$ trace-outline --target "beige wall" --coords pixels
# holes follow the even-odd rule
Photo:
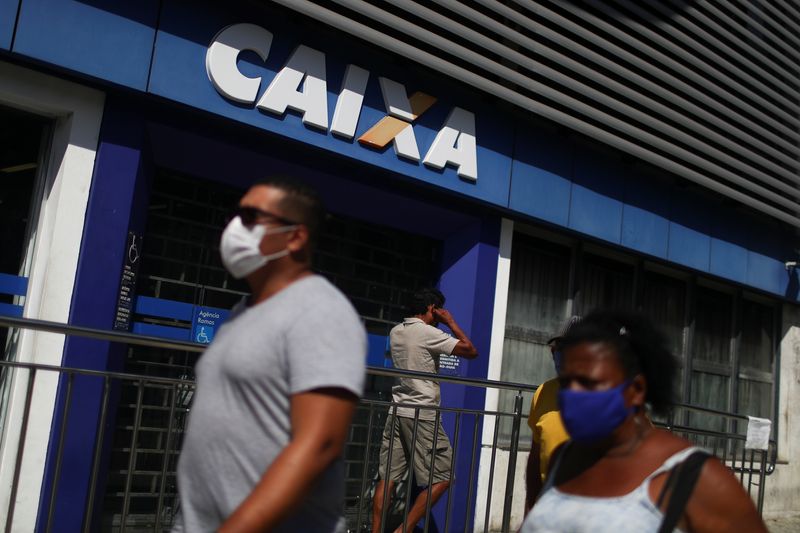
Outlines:
[[[782,338],[780,348],[780,360],[778,426],[778,440],[779,462],[774,473],[766,478],[766,493],[764,505],[764,517],[773,517],[800,514],[800,307],[785,304],[783,310]]]

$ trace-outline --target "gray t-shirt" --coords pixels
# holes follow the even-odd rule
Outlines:
[[[367,344],[365,330],[356,311],[343,294],[325,279],[315,275],[297,281],[265,301],[234,313],[220,329],[196,367],[197,387],[177,471],[181,516],[174,531],[190,533],[215,531],[249,494],[291,438],[290,397],[295,394],[325,387],[343,388],[359,396],[363,393]],[[300,508],[274,532],[344,532],[344,463],[340,458],[325,471]]]
[[[427,324],[419,318],[404,318],[404,323],[396,325],[390,332],[391,353],[394,366],[400,369],[434,373],[438,373],[440,355],[450,355],[459,341],[437,328]],[[393,388],[393,401],[399,403],[438,407],[440,403],[440,388],[438,382],[431,380],[401,378]],[[419,409],[419,420],[435,420],[435,410],[427,409]],[[397,416],[414,417],[414,407],[397,407]]]

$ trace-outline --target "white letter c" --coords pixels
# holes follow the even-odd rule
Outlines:
[[[237,65],[238,55],[245,50],[250,50],[258,54],[264,62],[267,58],[271,47],[273,35],[265,29],[257,25],[246,23],[241,23],[228,26],[218,32],[209,46],[206,56],[206,67],[208,78],[220,94],[227,98],[240,103],[251,104],[255,102],[261,82],[261,77],[249,78],[240,72]]]

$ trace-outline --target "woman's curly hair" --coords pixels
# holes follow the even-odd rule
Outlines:
[[[649,319],[640,313],[622,310],[596,310],[585,316],[581,322],[575,325],[561,341],[562,349],[585,342],[602,342],[613,346],[628,379],[642,373],[647,383],[646,401],[650,403],[655,413],[664,414],[674,402],[675,382],[677,362],[668,348],[667,338],[657,329]]]

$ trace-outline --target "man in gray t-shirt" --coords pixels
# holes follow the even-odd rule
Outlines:
[[[389,414],[384,431],[380,455],[379,474],[381,479],[376,488],[373,504],[372,533],[380,532],[383,511],[388,505],[395,484],[401,479],[408,466],[409,457],[413,454],[413,472],[418,486],[429,486],[427,490],[421,492],[409,510],[407,521],[396,530],[411,532],[424,515],[429,494],[431,507],[444,493],[450,485],[451,446],[437,413],[440,402],[440,387],[436,380],[401,378],[393,389],[393,402],[399,404]],[[396,368],[438,374],[440,355],[454,355],[472,359],[478,356],[477,350],[447,310],[443,309],[445,298],[438,289],[423,289],[414,293],[409,304],[409,317],[390,331],[390,340],[392,360]],[[435,327],[438,322],[444,323],[453,332],[454,338]]]
[[[225,229],[220,246],[223,263],[235,277],[245,277],[253,292],[249,301],[235,310],[196,365],[197,385],[177,472],[181,512],[174,530],[189,533],[212,531],[344,532],[344,467],[341,455],[358,398],[362,393],[367,345],[365,330],[355,310],[340,291],[310,271],[311,246],[324,214],[315,192],[285,178],[274,178],[253,186],[240,201],[238,214]]]

